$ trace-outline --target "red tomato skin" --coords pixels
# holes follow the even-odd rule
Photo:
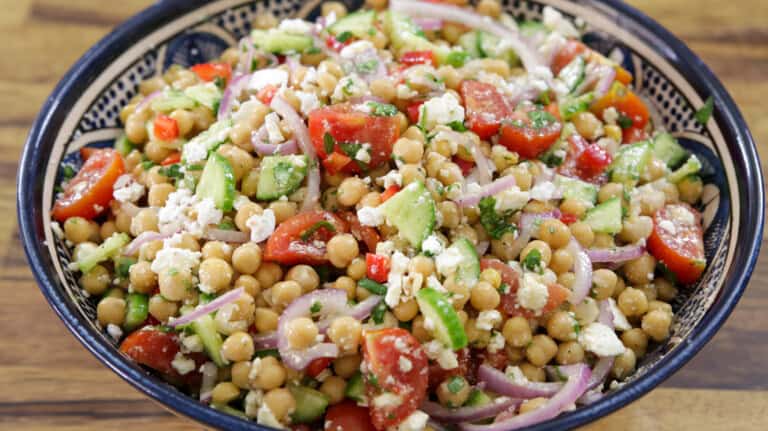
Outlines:
[[[351,158],[345,155],[340,153],[334,152],[326,157],[322,162],[323,166],[329,174],[334,175],[342,171],[348,165],[352,162]]]
[[[390,186],[381,194],[380,198],[382,203],[385,202],[394,195],[401,190],[401,187],[395,184],[394,184]]]
[[[579,55],[588,52],[589,50],[586,45],[576,40],[568,40],[562,49],[557,52],[554,57],[551,66],[552,71],[555,76],[565,67],[575,59]]]
[[[354,401],[348,400],[329,407],[325,416],[324,427],[324,431],[375,431],[368,408],[359,406]]]
[[[389,257],[383,255],[379,255],[371,253],[366,253],[366,260],[367,270],[366,274],[368,278],[377,282],[382,283],[387,282],[390,264]]]
[[[154,119],[153,131],[156,137],[162,141],[169,142],[173,141],[179,137],[179,129],[177,121],[169,116],[161,114]]]
[[[180,163],[181,161],[181,153],[177,151],[177,152],[172,153],[164,159],[161,163],[162,166],[168,166],[174,164]]]
[[[339,52],[346,46],[352,43],[353,39],[349,38],[343,42],[339,41],[339,40],[332,36],[328,36],[325,41],[327,47],[334,50],[334,51]]]
[[[420,116],[420,109],[421,105],[426,101],[421,100],[410,103],[406,108],[406,110],[410,123],[418,123]]]
[[[590,109],[596,115],[602,119],[605,108],[613,107],[621,114],[629,118],[632,122],[631,128],[644,129],[649,119],[649,112],[647,107],[643,101],[633,92],[620,82],[614,82],[608,93],[594,103]]]
[[[225,63],[205,63],[192,66],[190,70],[196,74],[197,74],[200,79],[207,82],[212,81],[218,77],[227,81],[231,78],[232,72],[231,64]]]
[[[607,167],[611,164],[612,160],[611,156],[601,147],[595,143],[588,145],[577,158],[577,167],[583,172],[585,176],[593,177],[604,172]]]
[[[90,147],[82,147],[80,150],[80,154],[81,158],[83,161],[87,161],[95,152],[99,150],[98,148]]]
[[[474,162],[465,160],[457,156],[453,156],[452,161],[457,165],[458,165],[461,170],[463,175],[467,176],[475,166]]]
[[[410,66],[421,64],[428,64],[434,67],[437,67],[437,62],[433,51],[408,51],[403,54],[400,59],[399,62],[405,65]]]
[[[492,353],[485,349],[477,349],[472,352],[476,357],[478,365],[485,363],[494,368],[500,370],[504,370],[509,364],[509,359],[507,355],[505,350],[500,350],[496,352]]]
[[[270,105],[273,98],[278,91],[278,87],[271,85],[267,85],[259,90],[256,95],[257,99],[266,105]]]
[[[560,217],[560,221],[568,225],[574,223],[579,220],[579,217],[573,214],[563,213],[562,213]]]
[[[289,265],[303,264],[316,265],[327,263],[326,246],[327,241],[337,233],[349,231],[347,225],[340,219],[332,213],[321,211],[313,211],[299,214],[288,219],[279,224],[268,240],[264,250],[264,260]],[[330,232],[324,228],[319,229],[306,241],[301,240],[301,236],[305,231],[321,221],[326,221],[334,225],[336,232]]]
[[[370,412],[372,421],[377,430],[382,430],[400,423],[417,409],[425,400],[428,384],[428,359],[419,341],[405,329],[399,328],[390,328],[366,332],[363,347],[364,359],[368,372],[364,375],[367,394],[371,400],[383,391],[390,392],[402,398],[402,403],[396,406],[376,407],[371,408]],[[412,367],[408,372],[404,372],[399,368],[398,357],[406,357],[412,362]],[[376,382],[372,382],[372,376],[376,376]]]
[[[647,140],[649,137],[648,133],[642,128],[634,127],[630,127],[622,130],[622,143],[629,144],[641,141]]]
[[[493,268],[499,271],[501,275],[503,283],[510,287],[508,291],[501,295],[501,299],[498,310],[507,316],[522,316],[528,318],[537,317],[533,311],[520,307],[517,301],[516,294],[519,287],[519,276],[515,270],[497,259],[482,258],[480,262],[481,269]],[[555,310],[567,299],[570,294],[570,290],[558,284],[548,285],[548,291],[549,295],[547,303],[541,311],[542,314]]]
[[[174,374],[175,371],[171,364],[176,354],[180,350],[177,339],[175,334],[163,332],[150,327],[146,327],[130,333],[122,342],[120,346],[120,351],[128,356],[136,362],[143,365],[165,374]]]
[[[375,251],[377,245],[380,240],[380,236],[377,230],[369,226],[363,226],[358,219],[356,214],[350,211],[337,213],[342,219],[347,223],[352,234],[359,241],[363,241],[369,251]]]
[[[62,222],[71,217],[78,216],[88,219],[92,219],[97,216],[108,206],[112,199],[113,186],[119,176],[125,172],[123,160],[119,153],[112,149],[102,149],[93,152],[75,177],[68,182],[61,198],[57,199],[52,210],[52,215],[55,220]],[[86,184],[85,190],[79,190],[80,186],[75,186],[82,183]]]
[[[488,139],[497,133],[501,124],[501,121],[510,115],[510,111],[504,98],[493,85],[476,81],[466,80],[461,83],[460,87],[460,91],[467,113],[467,126],[482,139]]]
[[[371,160],[366,167],[375,168],[389,161],[394,143],[399,138],[399,126],[395,117],[375,116],[355,110],[348,104],[339,104],[313,110],[309,115],[309,131],[312,143],[321,159],[325,159],[328,155],[325,150],[325,133],[329,134],[335,141],[334,152],[346,156],[339,143],[346,142],[369,143],[371,147],[370,151]],[[343,172],[358,173],[363,169],[356,163],[348,163]]]
[[[678,281],[685,284],[690,284],[695,282],[699,279],[706,268],[706,259],[704,254],[703,231],[701,224],[701,216],[699,212],[687,204],[682,203],[666,205],[654,214],[654,228],[647,242],[649,252],[675,274]],[[694,216],[694,225],[683,224],[677,221],[671,216],[671,212],[675,206],[688,211]],[[675,235],[670,233],[660,227],[660,223],[666,219],[675,225]]]
[[[328,368],[333,361],[334,358],[327,357],[329,358],[317,358],[310,362],[304,372],[309,376],[314,378],[318,375],[323,371]]]
[[[562,128],[562,124],[556,115],[551,115],[556,119],[538,129],[532,126],[529,114],[538,109],[532,106],[525,106],[510,114],[511,121],[506,121],[501,123],[499,142],[510,150],[516,152],[522,157],[526,159],[534,159],[551,147],[559,137]],[[553,109],[551,104],[543,110],[551,114],[550,110]]]

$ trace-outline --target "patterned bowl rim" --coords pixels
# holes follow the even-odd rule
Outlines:
[[[205,0],[162,0],[123,23],[84,54],[62,79],[44,104],[31,129],[23,151],[17,182],[17,209],[21,236],[29,263],[42,292],[51,306],[67,327],[90,352],[131,385],[172,411],[210,426],[225,429],[270,429],[209,408],[146,373],[117,351],[85,318],[61,289],[44,241],[41,201],[44,175],[58,131],[67,113],[98,73],[131,47],[146,34],[209,2]],[[595,403],[561,415],[530,429],[549,430],[572,428],[600,418],[628,404],[664,381],[687,362],[709,341],[731,313],[745,289],[759,254],[764,222],[764,189],[762,173],[754,141],[740,112],[731,97],[710,69],[680,40],[648,16],[619,0],[581,0],[577,2],[620,23],[622,27],[632,32],[683,75],[699,94],[711,94],[717,107],[713,117],[725,135],[732,137],[728,144],[734,168],[737,173],[740,209],[738,233],[739,244],[719,294],[697,326],[681,344],[657,363],[641,378]]]

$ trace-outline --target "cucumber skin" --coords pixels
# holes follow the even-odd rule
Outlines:
[[[701,170],[702,166],[701,162],[695,155],[691,155],[691,156],[680,168],[673,172],[668,175],[668,179],[670,182],[675,184],[681,181],[686,177],[690,175],[697,174]]]
[[[262,170],[259,179],[256,196],[258,200],[275,200],[285,195],[289,195],[299,188],[307,172],[308,160],[304,154],[300,156],[268,156],[263,159],[261,163]],[[282,161],[291,164],[295,170],[294,172],[301,175],[295,183],[286,187],[281,189],[274,177],[275,174],[274,169]],[[298,166],[294,159],[295,157],[302,158],[304,166]]]
[[[420,249],[422,242],[433,232],[436,222],[436,205],[431,195],[422,182],[417,181],[410,184],[390,198],[382,205],[384,213],[389,221],[398,228],[400,234],[408,240],[414,248]],[[411,229],[415,224],[419,226],[423,225],[420,233],[414,233],[416,229]],[[420,199],[424,200],[423,205],[418,205]],[[422,221],[423,216],[428,218]]]
[[[148,315],[148,299],[147,295],[138,293],[131,293],[127,295],[126,301],[127,305],[124,326],[126,330],[131,331],[139,327],[146,319]]]
[[[251,34],[251,39],[255,45],[267,51],[277,54],[285,54],[297,52],[300,53],[313,46],[313,41],[311,37],[302,35],[291,34],[275,29],[271,29],[266,31],[262,30],[253,30]]]
[[[224,359],[221,353],[223,342],[222,338],[215,327],[215,323],[210,314],[202,316],[190,323],[193,330],[202,340],[205,351],[214,363],[219,367],[223,367],[227,365],[228,361]]]
[[[435,326],[435,337],[444,343],[454,350],[456,350],[466,347],[468,343],[468,339],[462,323],[451,302],[441,293],[430,287],[426,287],[419,290],[416,295],[417,302],[422,313],[427,317],[431,317]],[[446,339],[439,339],[442,337]]]
[[[648,140],[622,146],[616,156],[613,162],[609,167],[611,182],[619,182],[627,186],[634,187],[638,182],[647,165],[653,157],[652,150],[652,145]]]
[[[216,206],[223,211],[231,211],[233,207],[235,195],[235,181],[233,171],[228,160],[221,155],[214,152],[209,157],[204,168],[198,184],[196,194],[200,199],[209,198],[213,199]],[[213,171],[209,171],[209,169],[221,169],[223,177],[221,178],[212,177],[210,176],[218,174]],[[209,189],[216,186],[217,181],[222,181],[223,190]],[[222,195],[217,197],[217,192]],[[208,171],[208,176],[205,175]]]
[[[558,174],[555,178],[555,184],[563,190],[563,199],[576,199],[584,202],[588,202],[593,206],[597,200],[597,196],[598,192],[597,187],[592,184],[573,178],[566,177]]]
[[[376,13],[373,9],[369,11],[360,11],[349,14],[335,22],[335,23],[328,28],[328,31],[335,35],[338,35],[346,31],[347,31],[358,37],[363,38],[368,35],[368,31],[372,28]]]
[[[616,234],[622,230],[622,212],[621,201],[619,197],[614,197],[589,210],[586,214],[584,221],[591,227],[593,231],[601,233]],[[615,212],[611,215],[609,212]],[[608,220],[605,218],[611,218]]]
[[[665,162],[670,169],[673,169],[680,165],[687,155],[689,153],[683,148],[682,148],[674,137],[668,133],[660,133],[654,137],[653,141],[654,145],[654,156],[659,159]]]
[[[295,410],[291,415],[292,421],[296,423],[312,423],[323,415],[329,403],[329,398],[321,392],[304,386],[289,386],[289,389],[296,401],[296,406]]]
[[[365,386],[362,378],[362,374],[358,371],[350,378],[347,384],[345,391],[345,396],[349,398],[358,402],[363,402],[365,399]]]
[[[98,246],[96,250],[86,256],[81,260],[77,262],[80,271],[84,274],[90,271],[99,263],[108,259],[114,255],[124,246],[130,242],[130,239],[126,233],[115,233]]]
[[[456,247],[461,253],[465,260],[460,264],[456,275],[458,280],[464,283],[469,287],[473,286],[478,282],[480,275],[480,261],[475,247],[467,238],[460,238],[450,246],[452,247]]]

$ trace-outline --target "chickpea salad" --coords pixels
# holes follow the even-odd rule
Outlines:
[[[54,231],[70,246],[81,289],[95,299],[98,322],[126,356],[210,407],[275,428],[330,431],[450,429],[500,431],[526,427],[595,401],[632,374],[645,353],[668,338],[675,318],[671,303],[680,288],[697,281],[706,267],[701,216],[701,163],[664,130],[651,106],[633,91],[632,74],[580,41],[580,28],[547,6],[541,22],[515,21],[496,0],[445,3],[373,0],[351,13],[339,2],[326,2],[316,22],[259,15],[250,35],[215,61],[186,68],[175,66],[141,83],[138,94],[120,113],[125,130],[112,148],[82,148],[82,168],[62,167],[63,181],[52,210]]]

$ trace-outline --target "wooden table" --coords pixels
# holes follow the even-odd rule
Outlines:
[[[117,1],[75,0],[0,0],[0,101],[0,293],[0,428],[19,430],[46,429],[188,429],[197,425],[176,417],[154,404],[105,368],[80,346],[50,309],[35,284],[22,251],[15,214],[15,180],[18,158],[30,125],[43,102],[61,76],[81,54],[117,24],[153,2],[149,0]],[[724,328],[701,353],[669,381],[630,406],[585,428],[591,430],[752,430],[765,429],[768,409],[768,257],[764,252],[744,298]],[[768,79],[768,7],[763,0],[634,0],[630,1],[683,38],[712,67],[738,102],[759,144],[763,160],[768,160]]]

